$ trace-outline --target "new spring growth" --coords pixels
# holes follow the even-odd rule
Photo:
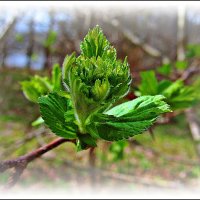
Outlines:
[[[81,52],[80,56],[76,57],[74,53],[71,55],[66,57],[63,64],[63,79],[64,85],[69,92],[70,92],[75,111],[75,115],[81,132],[83,133],[86,131],[85,127],[89,122],[92,115],[97,112],[104,112],[109,108],[117,101],[123,97],[128,93],[131,81],[129,66],[126,58],[123,62],[117,59],[116,49],[110,45],[109,41],[107,40],[99,26],[96,26],[94,29],[90,30],[80,45]]]

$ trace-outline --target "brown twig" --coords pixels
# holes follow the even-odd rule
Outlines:
[[[95,147],[91,147],[89,150],[89,162],[90,166],[94,167],[95,165],[95,159],[96,161],[95,156]]]
[[[46,145],[35,150],[25,155],[12,160],[8,160],[6,161],[0,162],[0,173],[2,173],[11,168],[14,168],[15,170],[11,178],[10,179],[8,184],[7,187],[12,187],[17,181],[20,177],[24,170],[30,162],[41,156],[47,152],[53,149],[66,142],[69,142],[76,143],[76,140],[72,140],[61,138],[59,138],[55,140]]]
[[[44,127],[40,127],[39,129],[32,131],[22,139],[17,140],[15,143],[6,148],[6,152],[1,152],[0,154],[0,158],[3,157],[5,157],[9,155],[11,151],[12,152],[13,152],[20,148],[22,146],[26,144],[32,140],[36,137],[40,136],[45,133],[46,133],[46,131]]]
[[[185,82],[187,82],[189,78],[190,78],[194,75],[200,73],[200,68],[199,67],[200,63],[196,61],[194,61],[188,69],[184,72],[180,78]]]
[[[146,53],[152,57],[156,58],[160,58],[162,61],[162,63],[169,63],[170,59],[167,55],[163,55],[163,53],[161,51],[147,43],[142,41],[139,36],[136,35],[131,31],[127,28],[123,27],[119,27],[119,23],[120,24],[117,19],[113,20],[106,20],[105,16],[104,18],[105,22],[109,22],[109,25],[113,26],[114,28],[118,28],[125,38],[127,38],[130,42],[136,46],[138,46]]]
[[[96,160],[95,147],[91,147],[89,150],[89,164],[91,168],[90,181],[92,186],[94,186],[96,183],[96,177],[97,179],[95,172],[94,174],[95,164]]]
[[[154,142],[155,140],[155,135],[153,131],[153,128],[151,126],[149,129],[149,133],[151,137],[153,140]]]

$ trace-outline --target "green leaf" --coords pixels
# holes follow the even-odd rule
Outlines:
[[[40,93],[41,92],[43,94],[45,94],[47,92],[52,91],[52,87],[50,79],[47,77],[41,77],[37,75],[36,74],[33,78],[34,82],[39,85],[39,89],[41,89]]]
[[[158,94],[162,94],[163,91],[167,89],[167,88],[173,84],[173,82],[169,80],[163,80],[159,82],[158,85]]]
[[[155,96],[143,96],[136,99],[119,105],[111,109],[103,114],[96,114],[93,118],[93,125],[87,127],[90,134],[92,135],[95,133],[101,138],[110,141],[115,141],[125,139],[144,132],[146,130],[155,122],[158,116],[164,113],[171,111],[168,104],[164,102],[165,97],[161,95],[157,95]]]
[[[38,99],[41,95],[41,94],[36,86],[33,82],[28,81],[25,81],[21,82],[22,89],[25,97],[30,101],[35,102],[33,103],[37,103]]]
[[[161,66],[156,68],[156,69],[159,74],[166,75],[166,76],[170,75],[170,74],[172,70],[172,65],[170,64],[164,64]]]
[[[46,124],[55,134],[64,138],[70,139],[74,139],[78,136],[76,134],[78,130],[78,128],[75,123],[75,119],[74,117],[66,120],[66,112],[70,112],[71,108],[72,110],[70,100],[64,97],[59,96],[57,93],[50,93],[46,96],[43,96],[39,98],[39,102],[41,115]]]
[[[167,103],[171,106],[173,110],[180,109],[184,109],[191,106],[195,103],[198,98],[198,89],[192,86],[185,86],[182,80],[178,80],[175,82],[170,84],[169,87],[168,87],[162,91],[162,93],[167,99]]]
[[[80,46],[82,54],[87,57],[89,58],[93,57],[97,58],[98,56],[102,57],[105,51],[106,51],[110,48],[110,44],[104,35],[102,31],[99,26],[96,26],[94,29],[90,30],[89,31],[85,38],[84,38],[83,42],[81,42]]]
[[[173,82],[169,80],[163,80],[159,82],[157,80],[155,74],[155,72],[151,71],[146,71],[148,72],[143,72],[141,73],[142,81],[139,87],[139,90],[140,94],[138,95],[158,95],[160,94],[166,97],[166,102],[171,106],[172,110],[183,109],[184,109],[191,106],[195,103],[197,99],[199,99],[197,95],[197,90],[195,90],[193,86],[185,86],[183,82],[184,81],[178,80],[174,82]]]
[[[189,58],[200,57],[200,45],[198,44],[189,44],[186,49],[186,56]]]
[[[117,106],[116,106],[105,113],[105,114],[110,115],[112,115],[116,117],[131,117],[131,119],[139,119],[140,121],[140,116],[142,120],[145,116],[146,119],[157,117],[160,114],[171,111],[169,107],[170,106],[165,103],[166,98],[164,96],[160,95],[155,95],[157,96],[142,96],[138,98],[131,101],[126,102]],[[142,116],[139,115],[143,114],[142,115]]]
[[[20,82],[20,83],[22,87],[23,92],[26,98],[31,101],[37,103],[39,97],[46,94],[52,90],[52,85],[51,87],[50,81],[48,77],[41,77],[37,75],[33,76],[35,77],[30,77],[32,78],[28,81],[24,81]]]
[[[174,82],[169,85],[169,87],[168,87],[164,90],[162,92],[163,95],[168,99],[175,97],[178,95],[179,95],[180,90],[183,86],[184,87],[183,81],[179,80],[178,80]]]
[[[69,82],[70,80],[72,68],[74,67],[76,59],[75,54],[75,53],[70,54],[72,55],[67,55],[64,60],[63,64],[62,73],[62,78],[65,89],[68,91],[70,90],[70,82]]]
[[[76,118],[79,128],[82,133],[87,133],[85,127],[90,121],[90,117],[97,112],[102,112],[110,108],[115,102],[119,100],[127,94],[130,88],[131,78],[129,66],[126,57],[123,63],[121,60],[117,60],[116,51],[110,44],[107,40],[103,33],[101,29],[98,26],[93,29],[89,31],[84,40],[81,44],[81,55],[76,58],[74,53],[70,56],[66,56],[63,65],[62,75],[64,87],[70,92],[71,98],[73,105]]]
[[[141,79],[141,84],[139,85],[139,89],[142,95],[156,95],[157,93],[158,86],[158,82],[154,71],[152,70],[143,72],[140,73]]]
[[[61,70],[59,64],[54,64],[52,72],[52,77],[53,91],[59,91],[61,88]]]

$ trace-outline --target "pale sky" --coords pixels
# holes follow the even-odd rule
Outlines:
[[[196,1],[154,1],[156,2],[150,1],[101,1],[52,1],[5,1],[0,1],[0,8],[10,7],[21,8],[33,6],[52,7],[50,6],[57,7],[80,7],[84,6],[91,7],[99,7],[97,8],[106,7],[128,7],[132,6],[147,7],[158,7],[177,6],[188,6],[186,5],[193,6],[200,6],[200,2]]]

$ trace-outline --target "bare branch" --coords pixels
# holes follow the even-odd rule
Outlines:
[[[24,170],[30,162],[41,156],[47,152],[53,149],[66,142],[69,142],[76,143],[76,140],[71,140],[62,138],[58,138],[50,143],[31,152],[25,155],[15,159],[6,161],[0,162],[0,173],[2,173],[7,170],[11,168],[14,168],[15,170],[11,178],[10,179],[8,184],[7,187],[10,187],[14,185],[20,177]]]
[[[170,62],[169,56],[163,55],[163,53],[154,47],[146,43],[145,43],[137,36],[132,32],[126,28],[124,27],[122,28],[120,28],[121,33],[131,42],[135,45],[140,47],[146,53],[151,56],[156,58],[160,58],[162,59],[162,63],[166,64]],[[117,20],[108,20],[111,25],[116,28],[117,28],[119,24]]]
[[[27,164],[37,158],[41,156],[47,152],[55,148],[63,143],[68,142],[76,143],[75,142],[77,141],[73,140],[70,140],[62,138],[58,138],[50,143],[31,152],[25,155],[15,159],[2,162],[0,162],[0,172],[3,172],[10,168],[15,168],[21,165]]]
[[[197,59],[195,59],[187,70],[185,70],[181,77],[181,78],[184,82],[188,81],[188,79],[192,77],[194,75],[198,73],[200,73],[200,61]]]
[[[9,147],[6,148],[6,152],[1,152],[0,154],[0,158],[3,157],[5,157],[9,155],[9,152],[12,152],[18,149],[26,143],[29,142],[36,137],[38,137],[42,135],[42,134],[46,132],[46,128],[45,130],[44,126],[43,126],[38,129],[30,132],[27,136],[22,139],[17,140],[14,144],[9,146]]]
[[[155,135],[153,131],[153,128],[151,126],[149,129],[149,133],[151,137],[153,140],[154,142],[155,140]]]

